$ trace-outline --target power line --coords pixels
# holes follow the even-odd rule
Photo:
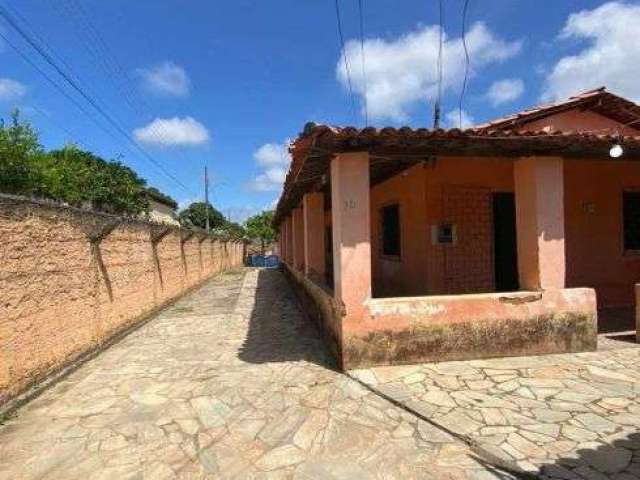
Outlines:
[[[462,43],[465,55],[465,66],[463,82],[460,95],[458,112],[459,118],[459,128],[462,129],[463,111],[463,102],[468,80],[468,74],[470,62],[470,58],[467,44],[466,39],[466,25],[467,15],[469,0],[464,0],[463,8],[462,13]]]
[[[29,106],[42,116],[46,118],[53,125],[61,131],[68,135],[69,139],[72,143],[77,144],[83,146],[84,142],[76,140],[79,136],[64,125],[60,124],[55,120],[53,116],[46,111],[35,104],[30,104]]]
[[[443,4],[442,0],[439,0],[439,40],[437,62],[436,66],[437,82],[437,96],[434,108],[434,129],[440,128],[441,103],[442,97],[443,67]]]
[[[364,38],[364,25],[363,4],[363,0],[358,0],[359,14],[360,37],[361,57],[361,63],[363,82],[364,91],[363,98],[363,104],[365,116],[365,126],[368,126],[368,114],[367,83],[367,78],[365,65],[366,63],[365,57]]]
[[[22,51],[7,37],[0,30],[0,38],[8,45],[27,63],[35,70],[62,95],[74,105],[100,129],[115,141],[119,143],[120,141],[115,134],[98,121],[95,116],[73,97],[66,92],[56,81],[43,70]],[[33,108],[48,118],[54,123],[53,117],[35,105],[32,105]],[[74,135],[70,136],[77,136],[61,125],[56,124],[57,127],[66,132]],[[125,148],[133,155],[135,155],[131,149],[125,145]],[[77,142],[81,144],[86,142]]]
[[[345,68],[351,100],[353,110],[355,115],[357,116],[357,108],[354,100],[355,96],[354,95],[351,77],[349,64],[345,47],[344,37],[342,28],[342,24],[340,11],[339,0],[335,0],[335,8],[336,14],[337,26],[339,37]]]
[[[151,122],[154,116],[150,114],[151,108],[147,102],[136,96],[135,86],[116,56],[81,3],[76,0],[66,0],[60,4],[66,5],[66,17],[73,26],[77,21],[80,27],[75,33],[93,61],[104,73],[134,113],[141,116],[144,121]],[[150,123],[147,127],[153,139],[161,142],[168,132],[166,127],[162,124]],[[80,32],[84,33],[86,38],[84,40]],[[94,48],[89,48],[90,44]],[[61,11],[63,9],[55,9]]]
[[[119,133],[138,151],[143,155],[143,157],[153,164],[169,178],[188,192],[192,194],[191,190],[187,187],[143,149],[142,149],[110,114],[100,106],[98,102],[87,93],[84,90],[75,80],[60,67],[48,52],[31,37],[15,20],[5,7],[0,5],[0,14],[11,27],[34,49],[63,79],[68,84],[79,94]]]
[[[20,57],[37,71],[44,78],[60,93],[73,104],[83,113],[88,117],[103,131],[117,141],[119,141],[112,132],[99,122],[95,118],[92,114],[85,109],[85,107],[69,94],[51,77],[34,62],[23,52],[0,30],[0,38],[16,52]]]

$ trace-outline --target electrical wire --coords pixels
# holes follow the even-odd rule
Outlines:
[[[459,128],[462,129],[463,127],[462,123],[463,119],[463,105],[464,97],[467,85],[469,68],[470,64],[470,59],[467,42],[466,41],[466,24],[469,0],[464,0],[462,15],[462,41],[465,57],[465,65],[463,81],[460,95],[458,108],[459,122]]]
[[[340,11],[339,0],[335,0],[335,8],[338,32],[341,49],[345,68],[345,72],[347,77],[348,87],[350,94],[352,107],[354,112],[354,116],[358,117],[357,116],[357,110],[351,77],[349,64],[345,48],[345,44],[342,26],[342,23]]]
[[[111,82],[134,113],[141,116],[148,124],[147,128],[152,138],[160,143],[168,134],[167,128],[162,124],[154,123],[150,105],[143,99],[136,96],[136,86],[122,66],[86,10],[80,1],[74,0],[55,1],[51,0],[52,5],[64,5],[67,9],[55,9],[59,11],[66,11],[66,16],[72,26],[76,21],[80,27],[76,32],[81,43],[89,54]],[[86,39],[81,38],[84,32]],[[94,48],[87,48],[90,44]]]
[[[436,65],[437,83],[437,95],[434,107],[434,129],[440,128],[441,103],[442,97],[443,69],[443,23],[444,25],[443,16],[443,1],[439,0],[439,40],[437,61]]]
[[[88,117],[102,130],[114,140],[119,141],[119,139],[108,129],[95,118],[86,108],[67,92],[50,76],[42,69],[27,55],[23,52],[0,30],[0,38],[16,52],[20,57],[40,74],[49,83],[60,93],[83,113]]]
[[[35,104],[30,104],[29,107],[33,109],[43,117],[45,117],[50,123],[68,136],[68,140],[73,144],[75,144],[85,147],[84,142],[77,140],[79,137],[77,134],[67,127],[57,122],[54,117],[45,110],[41,108]]]
[[[62,78],[74,90],[98,112],[107,122],[116,131],[135,149],[147,160],[154,165],[166,176],[172,180],[190,194],[194,194],[191,190],[167,170],[137,143],[131,137],[121,125],[104,109],[100,106],[98,102],[85,91],[55,60],[33,37],[20,26],[6,8],[0,5],[0,14],[5,20]]]
[[[361,65],[363,81],[363,103],[365,118],[365,126],[368,126],[369,122],[368,117],[368,104],[367,92],[368,90],[367,85],[366,64],[365,54],[364,39],[364,25],[363,4],[363,0],[358,0],[359,16],[360,37],[361,57]]]

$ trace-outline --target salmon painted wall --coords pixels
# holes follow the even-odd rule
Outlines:
[[[588,286],[596,289],[599,307],[630,306],[634,304],[634,283],[640,281],[640,256],[624,252],[623,235],[622,193],[626,189],[640,189],[640,166],[637,162],[609,161],[598,161],[565,160],[564,170],[565,186],[565,222],[567,273],[567,287]]]
[[[554,131],[593,131],[598,134],[615,133],[619,131],[620,134],[627,135],[638,135],[639,130],[632,127],[625,127],[620,123],[591,111],[582,111],[577,109],[573,109],[532,122],[522,126],[519,131],[540,131],[548,128]]]
[[[417,165],[371,188],[372,269],[374,296],[392,296],[423,295],[427,293],[427,275],[426,277],[428,227],[426,220],[426,178],[427,166]],[[381,207],[395,203],[399,204],[400,216],[400,246],[401,254],[399,258],[384,257],[382,253],[382,230]]]
[[[596,289],[599,307],[631,306],[634,301],[633,284],[640,279],[640,258],[623,253],[622,224],[622,192],[625,188],[640,187],[640,166],[631,162],[613,162],[604,157],[603,161],[565,161],[565,221],[567,276],[567,287],[590,286]],[[547,127],[553,130],[593,131],[602,134],[639,135],[640,129],[626,126],[593,112],[574,109],[524,125],[520,130],[541,130]]]
[[[487,276],[483,283],[493,283],[493,241],[491,237],[488,250],[483,253],[474,251],[473,244],[477,235],[485,236],[488,232],[492,237],[492,217],[486,218],[487,213],[486,209],[487,201],[478,201],[484,195],[490,198],[491,192],[514,192],[513,160],[498,158],[461,158],[449,157],[438,159],[427,175],[427,222],[429,226],[444,223],[454,223],[461,219],[472,219],[480,214],[487,222],[481,230],[478,226],[469,230],[464,223],[457,225],[457,237],[455,245],[433,245],[429,237],[427,253],[430,260],[428,264],[429,294],[460,293],[468,293],[475,290],[456,283],[461,277],[474,275],[477,270],[485,271]],[[470,205],[460,205],[457,209],[448,201],[452,196],[459,197],[461,187],[477,200]],[[493,284],[481,290],[489,291],[493,289]],[[467,287],[473,287],[479,283],[475,281]],[[482,237],[482,242],[486,244],[486,239]]]
[[[471,192],[477,197],[482,192],[513,192],[513,161],[506,159],[482,159],[442,158],[434,164],[414,167],[372,188],[371,196],[372,216],[372,265],[375,296],[382,297],[459,293],[449,277],[453,272],[458,278],[471,276],[486,263],[493,267],[492,242],[476,255],[476,265],[463,255],[457,267],[452,260],[458,250],[473,252],[467,245],[478,241],[472,231],[471,239],[465,232],[465,225],[457,224],[458,236],[456,245],[432,245],[430,226],[452,221],[451,191]],[[633,285],[640,280],[640,256],[623,252],[622,193],[625,189],[640,189],[640,164],[635,162],[609,161],[565,160],[564,166],[565,190],[565,218],[567,287],[591,287],[596,289],[599,307],[633,305]],[[384,205],[397,202],[400,206],[401,238],[401,259],[388,261],[381,254],[381,231],[380,210]],[[478,217],[473,209],[470,218]],[[461,270],[465,265],[468,271]]]
[[[474,249],[479,236],[492,235],[491,213],[488,209],[492,192],[513,192],[513,163],[510,159],[459,158],[447,157],[428,164],[415,166],[372,188],[371,195],[372,221],[372,265],[374,288],[374,295],[379,297],[420,295],[450,293],[463,293],[493,290],[493,275],[492,238],[483,238],[484,246],[480,253]],[[383,257],[381,251],[381,227],[380,208],[391,203],[398,203],[400,207],[401,241],[401,259],[388,259]],[[456,245],[431,245],[431,225],[459,221]],[[460,285],[460,279],[471,279],[481,270],[484,278],[469,285]],[[463,219],[482,219],[482,224],[475,228],[469,228],[471,223]]]

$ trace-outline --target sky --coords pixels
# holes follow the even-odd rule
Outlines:
[[[338,32],[335,0],[236,0],[229,2],[162,0],[0,0],[0,4],[70,79],[118,125],[110,124],[33,49],[6,20],[0,19],[0,56],[0,116],[6,118],[15,107],[36,127],[45,148],[57,148],[71,141],[105,158],[118,159],[136,170],[143,178],[184,205],[203,199],[203,169],[208,165],[211,203],[237,222],[276,203],[289,162],[287,147],[309,121],[336,125],[433,127],[433,106],[438,90],[439,9],[436,0],[362,0],[364,35],[360,36],[358,0],[338,0],[345,48],[343,52]],[[544,102],[562,99],[580,91],[601,86],[640,102],[640,42],[636,42],[640,20],[640,1],[610,2],[583,0],[468,0],[465,37],[470,60],[461,113],[459,107],[466,66],[462,37],[463,0],[443,0],[442,125],[447,127],[470,126]]]

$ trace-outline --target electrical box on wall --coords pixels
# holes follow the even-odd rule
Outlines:
[[[443,223],[444,224],[432,225],[431,229],[432,243],[434,245],[455,245],[457,239],[456,232],[456,225],[453,224]]]

